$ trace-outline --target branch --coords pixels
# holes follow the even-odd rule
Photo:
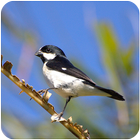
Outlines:
[[[7,61],[2,65],[2,61],[3,57],[1,54],[1,72],[6,76],[14,83],[20,88],[23,90],[19,93],[25,92],[27,94],[41,106],[50,114],[52,115],[51,119],[52,118],[54,117],[52,116],[58,115],[55,111],[53,106],[49,103],[48,104],[48,100],[49,98],[51,93],[47,93],[47,97],[43,97],[33,89],[33,87],[28,85],[27,83],[26,85],[24,80],[19,81],[21,80],[16,76],[14,74],[13,76],[11,72],[13,64],[11,62]],[[84,130],[82,125],[78,125],[77,123],[73,124],[72,119],[72,117],[71,117],[67,120],[63,118],[61,121],[58,121],[65,127],[74,135],[78,138],[81,139],[89,139],[90,137],[89,133],[87,129],[85,130]]]

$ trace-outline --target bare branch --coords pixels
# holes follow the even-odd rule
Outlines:
[[[49,113],[52,115],[51,119],[54,115],[58,115],[55,111],[53,106],[49,103],[48,102],[49,96],[50,98],[51,93],[49,93],[48,92],[47,97],[46,97],[41,98],[43,97],[33,89],[33,87],[27,84],[25,84],[25,82],[22,78],[21,82],[20,79],[16,76],[14,74],[13,76],[11,72],[13,64],[11,62],[7,61],[2,65],[2,61],[3,57],[1,54],[1,72],[6,76],[20,88],[23,90],[19,93],[25,92],[27,94],[40,105]],[[89,139],[90,137],[89,133],[87,129],[85,130],[84,130],[82,125],[78,125],[77,123],[73,124],[72,119],[72,117],[71,117],[67,120],[63,118],[61,121],[58,121],[64,126],[74,135],[78,138],[81,139]]]

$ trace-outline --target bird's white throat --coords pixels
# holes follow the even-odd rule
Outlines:
[[[56,54],[52,53],[43,53],[44,58],[48,59],[46,60],[51,60],[55,58],[56,56]]]

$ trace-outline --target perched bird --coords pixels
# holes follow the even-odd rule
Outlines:
[[[56,46],[52,45],[46,45],[39,49],[35,54],[36,56],[40,57],[43,63],[43,73],[46,79],[46,81],[48,85],[50,88],[46,89],[46,91],[50,90],[51,89],[55,91],[56,93],[65,98],[66,98],[66,102],[63,110],[59,115],[59,120],[63,114],[66,107],[71,98],[81,96],[107,96],[107,97],[122,101],[124,101],[125,100],[122,95],[113,90],[104,88],[99,86],[94,82],[84,73],[73,65],[67,58],[65,54],[61,49]],[[45,90],[40,90],[39,92],[45,92]]]

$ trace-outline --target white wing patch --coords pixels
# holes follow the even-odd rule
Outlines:
[[[67,68],[62,67],[62,70],[67,70]]]

